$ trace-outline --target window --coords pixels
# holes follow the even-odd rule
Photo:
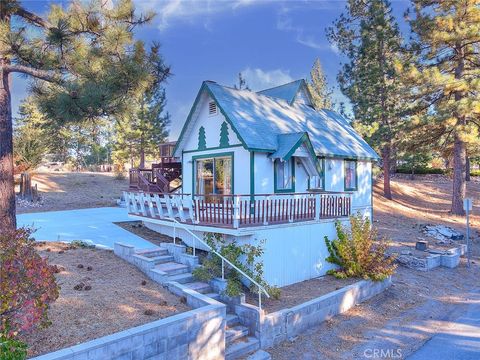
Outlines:
[[[291,160],[285,161],[281,161],[280,159],[276,159],[274,164],[275,178],[275,192],[281,192],[294,191],[294,167],[293,158],[289,159]]]
[[[357,190],[357,161],[353,160],[345,160],[344,162],[345,174],[345,190]]]
[[[309,180],[309,188],[311,189],[320,190],[324,190],[325,188],[325,171],[324,173],[325,159],[323,158],[318,158],[317,161],[317,168],[319,172],[319,176],[311,176]]]
[[[220,194],[227,195],[232,194],[232,156],[227,156],[225,157],[220,157],[208,158],[196,160],[196,194]]]
[[[212,101],[213,102],[209,102],[209,115],[213,115],[217,114],[217,108],[216,103]]]

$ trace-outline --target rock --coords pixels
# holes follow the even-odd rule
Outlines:
[[[155,311],[154,313],[154,310],[150,309],[146,309],[144,312],[145,315],[150,316],[154,315]]]
[[[422,251],[426,251],[428,247],[428,242],[426,241],[417,241],[415,247],[418,250]]]
[[[62,254],[66,251],[62,250],[61,250],[57,253]]]
[[[147,284],[146,280],[143,280],[141,283],[142,286],[145,286]]]
[[[80,291],[83,290],[84,286],[85,288],[85,284],[84,283],[80,283],[74,286],[74,290]]]
[[[78,264],[77,267],[78,268],[80,269],[84,268],[84,265],[82,264]]]
[[[401,255],[412,255],[412,252],[409,250],[401,250]]]
[[[168,305],[167,301],[163,300],[162,299],[159,303],[160,306],[167,306]]]
[[[86,270],[89,271],[93,270],[92,266],[87,266]]]
[[[86,285],[84,288],[85,291],[88,291],[92,289],[93,288],[89,285]]]

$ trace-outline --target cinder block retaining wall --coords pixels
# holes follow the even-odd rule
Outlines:
[[[173,359],[222,359],[225,351],[224,331],[225,327],[225,306],[210,305],[205,307],[179,314],[120,332],[84,343],[34,358],[34,360],[108,360],[113,359],[120,360]]]
[[[256,337],[260,339],[262,349],[267,349],[280,343],[296,336],[332,317],[348,310],[355,305],[364,301],[380,293],[391,285],[391,277],[382,282],[375,282],[363,280],[341,289],[288,309],[285,309],[272,313],[266,315],[253,306],[245,304],[236,305],[235,309],[237,314],[245,325],[249,326],[250,330]]]

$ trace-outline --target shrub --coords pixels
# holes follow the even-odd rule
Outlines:
[[[423,167],[417,167],[413,168],[413,173],[417,175],[436,174],[445,174],[446,172],[445,170],[437,168]],[[403,166],[399,166],[401,167],[397,167],[396,171],[397,173],[408,174],[412,174],[412,169],[411,167]]]
[[[4,331],[6,332],[0,333],[0,360],[22,360],[26,359],[27,355],[27,345],[21,341],[7,336],[8,331]]]
[[[18,333],[30,331],[37,327],[49,325],[47,313],[49,304],[57,299],[59,292],[54,276],[55,268],[47,263],[35,250],[34,241],[31,237],[31,229],[19,229],[17,230],[3,230],[0,234],[0,333],[2,337],[2,346],[17,347],[18,343],[13,341]],[[6,344],[7,339],[12,341]]]
[[[337,221],[335,225],[337,233],[337,240],[330,241],[326,235],[325,240],[329,255],[326,260],[331,263],[338,265],[340,269],[330,270],[328,273],[333,275],[338,278],[357,277],[379,281],[383,280],[394,273],[396,267],[394,256],[386,256],[387,243],[385,239],[378,237],[376,229],[372,229],[370,221],[359,214],[350,217],[350,230],[348,230]]]
[[[480,170],[473,170],[470,172],[470,176],[475,176],[473,177],[480,176]]]
[[[266,289],[270,296],[276,299],[280,298],[280,289],[267,284],[263,277],[263,263],[257,259],[262,256],[264,251],[262,245],[255,246],[250,244],[240,246],[233,242],[227,243],[221,234],[212,233],[208,233],[204,235],[206,243],[215,251],[220,254]],[[193,271],[193,275],[198,279],[202,281],[209,281],[216,277],[221,277],[222,273],[222,259],[218,256],[211,252],[203,261],[202,266],[197,268]],[[242,292],[242,275],[236,270],[232,268],[225,262],[224,273],[227,282],[226,295],[231,296],[239,296]],[[250,286],[250,291],[258,293],[258,288],[253,282]]]

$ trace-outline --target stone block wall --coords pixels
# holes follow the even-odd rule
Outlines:
[[[211,360],[223,358],[225,353],[225,305],[209,305],[204,307],[179,314],[97,339],[31,359],[34,360],[109,360],[113,359],[120,360],[181,359],[198,359]]]

